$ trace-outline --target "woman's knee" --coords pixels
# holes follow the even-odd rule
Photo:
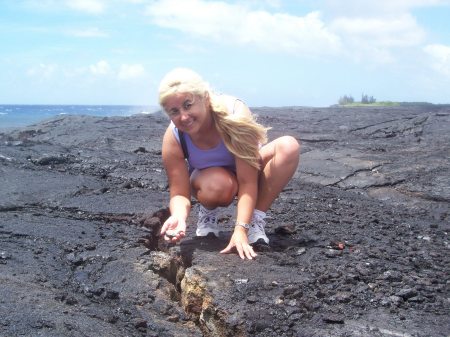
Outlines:
[[[280,137],[277,143],[277,155],[281,155],[286,160],[298,161],[300,150],[300,145],[299,141],[295,138],[291,136],[282,136],[284,137]]]
[[[237,192],[237,182],[233,173],[223,168],[210,168],[202,170],[196,173],[191,182],[194,191],[194,195],[201,203],[206,205],[227,206],[232,202]]]

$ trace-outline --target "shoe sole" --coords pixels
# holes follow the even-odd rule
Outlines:
[[[218,233],[217,236],[215,233],[211,232],[210,232],[205,235],[197,235],[196,233],[196,237],[201,238],[217,238],[219,237]]]

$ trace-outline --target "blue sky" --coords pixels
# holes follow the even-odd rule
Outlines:
[[[270,0],[264,1],[144,0],[0,0],[0,104],[116,104],[157,105],[157,85],[165,73],[175,67],[189,67],[200,73],[215,90],[240,97],[251,106],[328,106],[336,103],[341,95],[351,95],[358,101],[363,93],[380,100],[403,101],[425,101],[435,103],[450,103],[450,0]]]

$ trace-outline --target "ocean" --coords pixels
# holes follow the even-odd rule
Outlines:
[[[60,115],[86,115],[103,117],[114,116],[130,116],[136,114],[151,114],[161,109],[157,106],[141,106],[119,105],[0,105],[0,129],[6,129],[26,126]]]

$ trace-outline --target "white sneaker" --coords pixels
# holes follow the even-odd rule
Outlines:
[[[248,231],[248,240],[250,244],[256,243],[257,241],[261,239],[267,244],[269,244],[269,240],[265,233],[264,226],[265,228],[266,223],[264,219],[266,215],[263,211],[255,210],[251,221],[250,227]]]
[[[218,237],[220,232],[218,222],[218,215],[219,208],[215,208],[211,210],[207,209],[199,203],[198,223],[197,223],[196,236],[204,237],[211,233]]]

